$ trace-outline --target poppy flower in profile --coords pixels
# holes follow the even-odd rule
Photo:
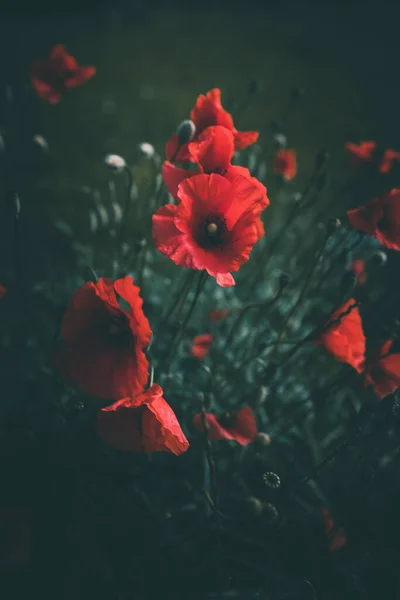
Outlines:
[[[0,300],[2,299],[7,292],[7,290],[4,286],[0,284]]]
[[[365,284],[367,279],[367,274],[365,270],[365,262],[364,260],[359,258],[360,259],[353,259],[351,267],[353,272],[356,278],[358,287],[359,286],[361,286]]]
[[[189,444],[172,409],[163,397],[163,390],[159,385],[153,384],[150,388],[134,398],[124,398],[99,411],[96,428],[99,436],[109,445],[118,450],[143,453],[150,453],[158,451],[169,452],[178,455],[188,450]]]
[[[253,246],[263,236],[263,228],[259,215],[268,203],[268,199],[250,179],[239,175],[230,182],[225,176],[201,174],[184,181],[179,185],[178,193],[179,205],[168,204],[163,206],[153,215],[153,237],[155,245],[160,252],[169,258],[179,266],[199,270],[206,270],[223,287],[235,285],[231,272],[237,271],[248,259]]]
[[[210,311],[209,317],[211,322],[214,323],[224,320],[229,314],[229,310],[227,309],[214,309]]]
[[[246,406],[234,414],[226,413],[218,417],[211,413],[206,413],[205,418],[208,431],[207,432],[208,439],[212,441],[225,440],[233,440],[242,445],[246,445],[253,442],[257,434],[257,424],[251,407]],[[203,414],[196,414],[193,420],[194,427],[203,432]]]
[[[367,363],[364,381],[365,386],[372,386],[377,395],[381,399],[397,390],[400,386],[400,353],[391,353],[391,348],[393,344],[393,340],[389,339],[383,344],[379,350]]]
[[[52,50],[48,58],[40,60],[32,64],[30,71],[31,82],[38,96],[52,104],[57,104],[65,91],[83,84],[94,76],[96,72],[95,66],[79,66],[75,58],[68,53],[63,45],[56,45]]]
[[[30,517],[29,512],[23,508],[0,507],[0,569],[6,570],[13,569],[23,566],[28,560],[30,552],[31,538],[29,523]]]
[[[139,288],[134,285],[132,278],[127,276],[116,281],[106,278],[100,278],[97,283],[87,282],[75,293],[68,306],[62,320],[61,329],[64,345],[55,353],[54,366],[59,373],[88,393],[106,399],[119,399],[142,391],[148,380],[148,362],[143,350],[149,345],[152,333],[148,321],[143,312]]]
[[[375,238],[384,246],[390,249],[400,250],[400,188],[391,190],[391,191],[373,200],[367,204],[357,209],[350,210],[347,214],[350,222],[353,227]]]
[[[273,160],[273,173],[280,175],[287,181],[288,181],[294,178],[297,172],[297,157],[295,149],[287,149],[283,148],[276,151]]]
[[[351,298],[346,302],[333,313],[325,326],[323,331],[314,343],[323,345],[327,352],[333,355],[336,360],[349,364],[360,373],[362,372],[365,360],[365,353],[366,341],[362,326],[361,318],[355,299]]]
[[[232,132],[234,139],[234,146],[235,150],[240,150],[244,149],[255,142],[258,138],[258,132],[247,131],[245,132],[240,132],[236,129],[231,115],[222,107],[221,100],[221,92],[218,88],[214,88],[205,95],[200,95],[197,99],[196,103],[191,112],[190,115],[196,129],[194,142],[206,128],[216,125],[221,126]],[[178,134],[174,134],[166,144],[166,156],[169,161],[179,161],[184,162],[192,160],[187,144],[180,145]]]
[[[336,528],[330,513],[327,508],[322,509],[322,513],[324,525],[324,531],[327,535],[329,540],[329,551],[335,551],[341,549],[346,543],[346,535],[345,531],[343,527]]]
[[[193,340],[193,344],[191,350],[191,354],[196,358],[203,361],[208,354],[211,346],[213,342],[213,336],[210,334],[202,334],[204,335],[196,336]]]

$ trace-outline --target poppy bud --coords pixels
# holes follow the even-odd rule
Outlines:
[[[259,446],[264,447],[268,446],[271,442],[271,438],[268,434],[263,432],[260,432],[256,434],[254,441],[254,443],[258,445]]]
[[[279,476],[275,473],[271,471],[269,471],[263,474],[263,480],[265,484],[269,487],[274,489],[278,489],[279,488],[281,484],[281,480]]]
[[[19,197],[17,193],[12,191],[7,191],[5,195],[5,199],[6,203],[9,207],[9,208],[13,213],[15,218],[18,219],[20,215],[21,209],[20,201]]]
[[[254,95],[260,93],[262,89],[262,82],[260,79],[256,78],[251,81],[249,85],[249,94]]]
[[[323,171],[319,176],[316,182],[316,189],[320,192],[321,192],[326,188],[329,183],[329,178],[327,173]]]
[[[382,251],[378,251],[371,257],[370,262],[372,265],[380,267],[386,264],[387,260],[387,254]]]
[[[329,160],[330,156],[331,156],[330,153],[324,150],[320,150],[317,154],[315,160],[315,170],[318,171],[323,167],[327,160]]]
[[[35,134],[32,139],[34,143],[38,145],[43,151],[47,152],[49,149],[48,143],[45,138],[41,135],[39,134]]]
[[[146,142],[142,142],[144,143],[139,144],[139,149],[142,154],[147,158],[151,158],[154,156],[155,152],[154,146],[151,144]]]
[[[118,155],[114,154],[109,154],[105,156],[104,162],[107,168],[111,170],[112,172],[116,173],[120,173],[124,170],[127,165],[125,159]]]
[[[290,282],[291,277],[290,276],[289,274],[285,273],[281,273],[279,280],[279,283],[280,289],[284,289]]]
[[[193,138],[196,132],[196,127],[193,121],[188,119],[181,122],[177,130],[178,140],[180,145],[188,144]]]
[[[285,148],[287,144],[287,141],[286,136],[280,133],[275,133],[273,137],[274,144],[275,148],[279,149],[281,148]]]
[[[244,504],[246,509],[246,513],[247,511],[249,515],[256,517],[261,515],[263,511],[263,506],[262,502],[258,499],[254,497],[249,497],[245,499]]]
[[[279,514],[278,511],[275,506],[271,503],[265,503],[263,507],[263,513],[268,517],[270,521],[275,521],[279,518]]]
[[[333,218],[328,221],[327,229],[328,233],[332,234],[333,233],[341,227],[341,222],[339,218]]]

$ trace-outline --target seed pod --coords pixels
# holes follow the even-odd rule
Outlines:
[[[279,488],[281,484],[281,480],[279,476],[275,473],[271,471],[269,471],[263,474],[263,480],[265,484],[269,487],[274,489],[278,489]]]

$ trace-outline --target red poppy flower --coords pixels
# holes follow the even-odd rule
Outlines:
[[[376,148],[376,142],[372,141],[363,141],[358,144],[351,143],[349,142],[345,144],[345,147],[349,153],[349,157],[350,161],[353,166],[359,166],[373,160],[373,156]]]
[[[169,452],[178,455],[186,451],[190,444],[184,435],[173,411],[163,397],[163,390],[159,385],[153,384],[150,388],[134,398],[124,398],[98,412],[97,431],[100,437],[108,444],[117,449],[125,451],[149,453],[159,451]]]
[[[63,93],[68,89],[81,85],[94,76],[96,72],[95,66],[79,66],[75,58],[67,53],[63,45],[58,45],[53,48],[49,57],[36,62],[31,66],[30,75],[33,86],[37,94],[51,104],[55,104],[59,102]]]
[[[368,361],[366,371],[364,382],[365,386],[372,386],[377,395],[381,399],[397,390],[400,386],[400,353],[389,353],[394,340],[388,339],[381,347],[378,353]]]
[[[390,249],[400,250],[400,188],[398,189],[393,189],[389,192],[373,200],[360,208],[348,211],[347,215],[352,226],[360,230],[377,239],[384,246]]]
[[[352,269],[355,276],[357,280],[357,286],[361,286],[365,284],[367,279],[367,274],[365,270],[365,261],[361,259],[354,259],[352,262]]]
[[[4,286],[0,284],[0,299],[2,299],[6,293],[7,291],[7,290]]]
[[[200,360],[204,360],[210,350],[213,340],[213,336],[210,334],[202,334],[204,335],[196,336],[193,340],[193,344],[191,350],[191,354],[195,357]]]
[[[273,163],[273,172],[282,176],[286,181],[290,180],[294,178],[297,172],[297,164],[296,151],[293,149],[280,149],[275,152]]]
[[[341,362],[347,363],[356,369],[358,373],[362,372],[365,359],[365,349],[366,341],[362,326],[361,318],[357,305],[350,310],[351,306],[355,304],[355,300],[352,297],[333,313],[327,323],[325,329],[314,343],[323,345],[328,352],[333,355],[335,359]],[[331,322],[332,325],[328,327]],[[333,323],[338,320],[334,325]]]
[[[329,539],[329,550],[334,551],[338,550],[343,547],[346,543],[346,535],[345,531],[343,527],[337,528],[336,527],[333,521],[330,513],[328,509],[324,508],[322,512],[324,523],[324,531],[327,535]]]
[[[205,417],[208,430],[207,435],[209,440],[213,441],[224,440],[233,440],[242,445],[246,445],[250,443],[255,439],[257,432],[257,426],[253,412],[250,406],[241,409],[235,414],[226,413],[219,417],[211,413],[206,413]],[[193,420],[194,427],[203,432],[203,418],[202,414],[196,414]]]
[[[24,565],[28,561],[30,550],[30,542],[29,513],[26,509],[18,508],[0,507],[0,568],[5,569],[14,569]]]
[[[386,149],[383,155],[382,160],[379,166],[379,171],[384,174],[389,173],[392,167],[394,162],[396,161],[400,163],[400,153],[392,149]]]
[[[209,315],[211,323],[215,323],[223,320],[228,317],[229,311],[228,309],[214,309],[210,311],[210,315]]]
[[[55,355],[54,366],[59,372],[86,392],[102,398],[115,399],[141,392],[148,380],[148,362],[143,351],[149,344],[152,333],[147,319],[142,311],[142,300],[139,295],[140,289],[134,285],[131,277],[125,277],[114,282],[107,278],[101,278],[97,283],[87,282],[75,294],[69,304],[62,320],[61,330],[65,345]],[[120,307],[122,303],[127,305],[127,309]]]
[[[238,176],[232,182],[220,175],[213,174],[209,175],[201,174],[182,182],[179,187],[178,193],[179,205],[168,204],[161,207],[153,217],[153,239],[158,250],[178,265],[182,267],[207,271],[222,287],[235,285],[231,272],[237,271],[243,263],[247,261],[254,245],[263,234],[262,224],[259,215],[268,202],[267,197],[262,194],[259,187],[246,177]]]
[[[221,104],[221,91],[215,87],[205,95],[200,95],[198,98],[190,116],[196,127],[195,140],[207,128],[211,126],[218,125],[223,127],[231,131],[234,137],[234,146],[236,150],[242,150],[255,142],[258,138],[258,132],[240,132],[234,127],[234,123],[232,117],[228,112],[224,110]],[[178,134],[174,134],[166,144],[166,156],[168,160],[177,161],[188,161],[192,160],[186,144],[179,146]]]

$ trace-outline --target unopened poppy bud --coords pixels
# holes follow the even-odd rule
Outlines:
[[[33,136],[33,142],[39,146],[42,150],[46,152],[49,150],[49,146],[47,141],[46,140],[42,135],[38,134],[37,134]]]
[[[277,149],[285,148],[287,144],[287,140],[285,135],[280,133],[275,133],[273,137],[274,145]]]
[[[12,191],[7,191],[5,195],[5,201],[9,208],[9,210],[13,212],[15,218],[18,219],[20,215],[21,209],[20,201],[19,196],[16,192]]]
[[[263,506],[262,502],[258,499],[254,497],[249,497],[245,499],[244,503],[246,510],[251,516],[256,517],[261,515],[263,511]]]
[[[179,144],[182,145],[189,143],[193,138],[196,132],[196,126],[192,120],[183,120],[178,127],[177,132]]]
[[[328,221],[327,229],[328,233],[333,233],[340,228],[342,224],[339,218],[333,218]]]
[[[387,254],[382,251],[378,251],[371,257],[370,261],[372,265],[379,266],[379,267],[385,265],[387,261]]]
[[[320,192],[321,192],[326,188],[329,183],[329,178],[327,173],[323,171],[318,177],[316,183],[316,189]]]
[[[154,156],[155,152],[154,146],[151,144],[146,142],[142,142],[144,143],[139,144],[139,149],[142,154],[146,157],[148,158],[152,158]]]
[[[263,432],[258,432],[255,437],[254,439],[254,443],[258,445],[258,446],[265,447],[271,444],[271,439],[270,437],[267,433]]]
[[[263,513],[268,517],[270,521],[274,521],[278,520],[279,516],[278,510],[276,508],[272,503],[264,503],[263,508]]]
[[[251,81],[249,85],[249,94],[254,95],[260,93],[262,89],[262,82],[260,79],[256,78]]]
[[[330,153],[324,150],[320,150],[317,154],[315,160],[315,169],[318,171],[322,168],[330,157]]]
[[[281,289],[284,289],[290,282],[290,275],[286,273],[281,273],[279,280],[279,285]]]
[[[104,162],[107,168],[114,172],[115,173],[119,173],[123,171],[127,165],[125,159],[118,155],[114,154],[109,154],[105,156]]]
[[[269,487],[274,489],[278,489],[279,488],[281,484],[281,480],[279,476],[275,473],[271,471],[269,471],[263,474],[263,480],[265,484]]]

